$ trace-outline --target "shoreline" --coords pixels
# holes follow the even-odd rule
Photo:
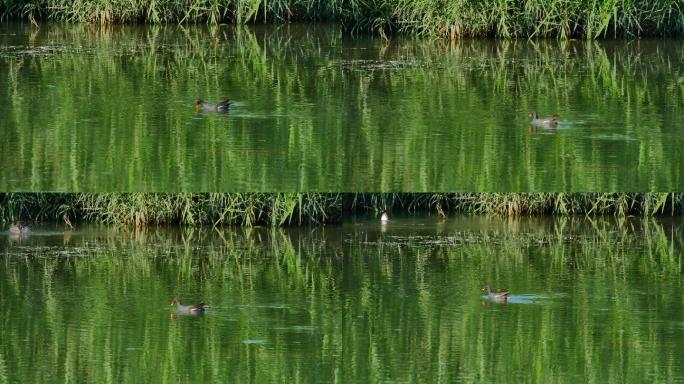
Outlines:
[[[241,0],[219,0],[206,7],[205,0],[187,0],[185,4],[174,2],[132,2],[113,6],[108,0],[84,0],[75,7],[71,0],[40,0],[27,4],[21,0],[9,0],[0,5],[0,18],[25,21],[37,28],[47,21],[61,21],[104,25],[137,23],[146,25],[202,23],[211,25],[232,24],[266,24],[279,25],[295,22],[313,23],[326,22],[338,23],[351,35],[361,32],[368,32],[387,41],[395,34],[407,34],[454,39],[465,37],[527,38],[589,39],[627,37],[631,38],[684,36],[684,9],[675,0],[653,8],[648,3],[628,1],[618,3],[605,0],[594,2],[579,0],[570,1],[542,0],[508,3],[504,6],[492,4],[453,2],[444,4],[427,0],[408,2],[397,0],[381,0],[369,3],[353,1],[347,2],[321,2],[313,4],[304,0],[279,0],[268,2]]]
[[[417,212],[444,217],[451,214],[492,215],[507,217],[534,216],[595,216],[608,215],[617,217],[638,216],[681,216],[684,210],[684,193],[486,193],[239,193],[94,193],[76,192],[70,193],[22,192],[0,194],[0,219],[5,225],[18,220],[26,222],[63,222],[69,224],[83,223],[131,225],[138,227],[150,225],[177,225],[202,226],[238,225],[249,227],[261,225],[278,226],[322,225],[339,223],[349,215],[368,214],[379,216],[384,211],[394,214],[412,214]]]

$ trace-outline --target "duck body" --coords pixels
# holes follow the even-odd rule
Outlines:
[[[389,217],[387,213],[388,212],[383,211],[380,216],[381,223],[382,222],[387,222],[389,221]]]
[[[540,118],[537,112],[533,111],[527,115],[532,118],[531,123],[533,126],[542,127],[555,127],[559,124],[559,119],[557,115],[547,116],[549,117]]]
[[[205,111],[222,112],[227,112],[232,102],[230,99],[217,103],[212,103],[206,102],[200,99],[198,99],[195,104],[197,110],[201,109]]]
[[[171,303],[171,305],[176,307],[176,311],[179,313],[196,315],[203,314],[206,308],[206,304],[203,303],[191,305],[184,305],[176,298],[174,298]]]
[[[507,301],[510,292],[507,290],[497,292],[493,292],[489,286],[488,285],[483,289],[487,294],[487,296],[488,300],[493,301],[503,302]]]
[[[24,224],[24,223],[20,221],[16,221],[14,224],[10,225],[9,231],[13,234],[18,235],[22,235],[27,234],[31,232],[29,227]]]

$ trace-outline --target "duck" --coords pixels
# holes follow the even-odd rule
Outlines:
[[[174,298],[171,303],[171,305],[176,307],[176,311],[179,313],[196,315],[203,314],[206,308],[206,304],[203,303],[191,305],[184,305],[176,298]]]
[[[541,119],[536,111],[528,112],[528,116],[532,118],[531,123],[533,126],[544,127],[555,127],[559,124],[559,119],[557,115],[548,116]]]
[[[26,234],[30,232],[30,228],[20,221],[15,221],[15,223],[11,225],[9,229],[10,233],[18,235]]]
[[[383,211],[380,216],[380,221],[383,222],[387,222],[389,221],[389,217],[386,211]]]
[[[493,301],[507,301],[510,292],[507,290],[496,292],[492,292],[490,286],[488,285],[481,290],[486,292],[488,300]]]
[[[224,112],[228,111],[229,107],[233,102],[228,99],[224,101],[217,103],[212,103],[206,102],[200,99],[195,101],[196,111],[202,109],[205,111]]]

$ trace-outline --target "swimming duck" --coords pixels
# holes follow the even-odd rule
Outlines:
[[[381,222],[387,222],[389,221],[389,217],[386,211],[383,211],[381,214],[380,218]]]
[[[172,306],[176,306],[177,312],[187,314],[200,314],[204,313],[206,306],[207,305],[203,303],[191,305],[184,305],[176,298],[174,298],[171,303]]]
[[[232,102],[231,100],[227,100],[217,103],[209,103],[199,99],[195,101],[196,110],[202,109],[205,111],[223,112],[227,112]]]
[[[538,112],[534,111],[528,113],[528,116],[532,118],[531,123],[533,126],[546,127],[556,127],[559,122],[558,116],[554,115],[542,118],[539,118]]]
[[[509,293],[508,289],[503,291],[497,292],[492,292],[490,286],[487,285],[481,290],[486,292],[487,294],[487,298],[491,301],[507,301]]]
[[[30,233],[30,228],[20,221],[15,221],[15,223],[11,225],[9,229],[10,233],[18,235]]]

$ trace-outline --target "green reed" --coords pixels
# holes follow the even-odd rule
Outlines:
[[[681,215],[683,194],[679,193],[428,193],[395,193],[391,194],[373,193],[10,193],[0,195],[0,218],[5,222],[14,220],[84,222],[131,225],[137,227],[145,225],[178,224],[191,226],[208,225],[276,226],[333,223],[342,221],[344,215],[372,213],[376,215],[382,211],[401,212],[422,212],[444,216],[449,213],[482,214],[493,214],[511,217],[525,215],[614,215],[620,217],[631,215]]]
[[[290,21],[310,21],[329,20],[342,22],[349,30],[372,31],[384,37],[393,31],[452,37],[469,36],[529,37],[556,36],[562,38],[584,37],[589,38],[623,36],[664,35],[681,35],[684,30],[684,8],[679,0],[642,1],[638,0],[615,1],[607,0],[537,0],[519,1],[497,0],[482,2],[427,0],[322,1],[298,0],[198,0],[154,1],[132,0],[117,2],[106,0],[0,0],[0,12],[5,15],[31,20],[50,19],[107,24],[125,22],[165,23],[169,22],[246,23],[280,23]]]

